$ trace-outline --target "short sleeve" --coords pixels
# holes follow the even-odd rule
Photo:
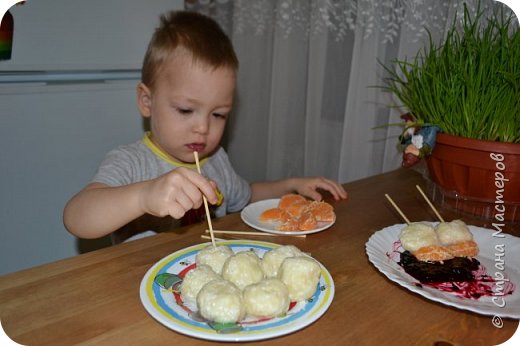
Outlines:
[[[132,169],[134,158],[129,151],[119,148],[107,153],[104,159],[101,163],[95,175],[92,180],[92,182],[97,182],[112,186],[118,186],[127,185],[132,182]]]

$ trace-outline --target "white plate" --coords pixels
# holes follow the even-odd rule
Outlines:
[[[280,199],[269,199],[256,202],[248,205],[242,210],[241,215],[242,220],[248,225],[258,230],[267,232],[269,233],[287,235],[299,235],[316,233],[324,230],[332,226],[335,222],[335,220],[331,222],[318,222],[318,227],[312,230],[304,231],[281,231],[276,229],[276,226],[280,223],[274,222],[263,222],[258,219],[261,213],[268,209],[277,207]]]
[[[392,256],[394,243],[398,240],[401,229],[407,224],[397,224],[376,232],[371,236],[366,244],[366,251],[369,259],[378,270],[384,274],[391,280],[408,289],[428,299],[447,305],[485,315],[500,316],[499,317],[520,319],[520,255],[520,238],[504,233],[498,234],[503,237],[493,236],[494,230],[469,225],[469,227],[479,248],[478,260],[486,269],[488,275],[496,279],[498,283],[504,283],[503,275],[507,278],[516,286],[512,294],[504,296],[502,301],[500,297],[482,297],[478,299],[462,298],[453,293],[446,292],[424,285],[418,286],[418,281],[404,271],[402,267],[398,265],[399,256]],[[500,260],[504,262],[504,270]],[[504,301],[506,306],[500,307],[503,303]],[[500,254],[497,258],[495,254]]]
[[[248,318],[241,326],[242,330],[228,334],[219,334],[206,323],[193,320],[185,309],[186,307],[180,299],[178,304],[173,293],[163,288],[154,281],[157,276],[164,273],[177,274],[188,271],[194,267],[196,254],[211,243],[204,243],[180,250],[165,257],[152,266],[143,277],[140,287],[140,296],[142,303],[149,314],[162,324],[171,329],[183,334],[202,339],[218,341],[230,341],[239,342],[268,339],[291,333],[304,328],[318,319],[325,313],[333,300],[335,289],[332,277],[325,267],[321,265],[321,275],[315,295],[309,299],[298,303],[290,309],[286,316],[261,321]],[[254,250],[261,258],[266,251],[281,246],[267,242],[244,240],[219,241],[218,244],[230,246],[234,252]]]

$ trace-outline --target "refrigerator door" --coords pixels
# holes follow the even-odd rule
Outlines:
[[[140,69],[144,52],[153,30],[159,24],[159,15],[169,10],[184,8],[182,0],[69,0],[40,0],[36,1],[27,1],[21,5],[16,5],[10,8],[14,21],[12,60],[0,61],[0,71],[27,71]]]

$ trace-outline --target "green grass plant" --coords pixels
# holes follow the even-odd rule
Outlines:
[[[470,138],[505,142],[520,143],[520,30],[513,30],[513,17],[505,17],[502,12],[496,12],[493,17],[482,20],[483,13],[479,10],[472,20],[465,6],[462,27],[458,28],[456,20],[451,26],[444,40],[439,44],[434,43],[430,34],[428,45],[424,48],[411,60],[393,60],[391,66],[383,66],[388,74],[383,88],[395,95],[406,109],[417,118],[419,124],[434,124],[440,127],[444,133]]]

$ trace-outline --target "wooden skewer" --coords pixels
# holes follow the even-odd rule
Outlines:
[[[388,200],[393,206],[405,221],[409,226],[410,222],[409,220],[400,209],[394,202],[387,193],[385,196]]]
[[[204,239],[210,239],[212,238],[206,235],[201,235],[201,238]],[[219,241],[229,241],[229,239],[213,238]],[[309,255],[307,256],[312,256],[310,252],[304,252],[304,254]],[[245,240],[247,239],[243,239],[241,240]]]
[[[229,234],[244,235],[248,235],[269,236],[285,236],[300,237],[304,238],[306,237],[305,233],[304,235],[294,235],[287,233],[289,234],[276,234],[264,232],[245,231],[241,231],[221,230],[215,230],[214,228],[213,233],[216,234]],[[206,233],[210,232],[209,230],[205,230]]]
[[[212,224],[208,205],[207,199],[203,194],[203,201],[205,209],[208,226],[210,233],[211,241],[213,246],[216,247],[215,239],[214,237]],[[198,173],[201,174],[201,170],[197,151],[194,151],[194,155]]]
[[[444,220],[440,214],[429,199],[418,184],[416,187],[428,204],[434,212],[438,219],[442,222],[444,222]]]
[[[215,240],[220,241],[226,241],[226,239],[218,238],[213,237],[209,236],[203,234],[202,236],[201,234],[201,238],[206,239],[211,239],[214,245],[214,242]]]

